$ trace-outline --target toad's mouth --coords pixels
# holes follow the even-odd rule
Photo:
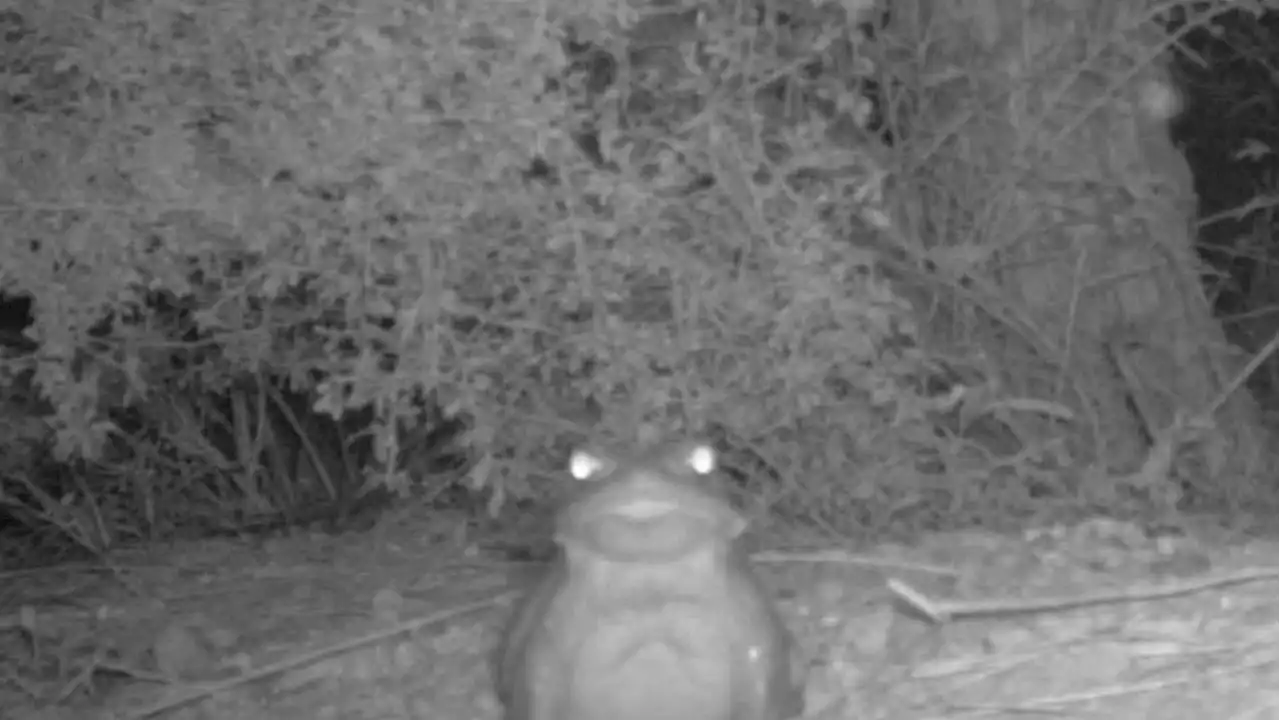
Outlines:
[[[654,502],[645,505],[622,508],[583,521],[578,528],[577,539],[583,549],[606,560],[624,563],[646,562],[655,563],[673,562],[707,549],[711,545],[728,540],[718,528],[715,519],[688,512],[674,505]]]
[[[669,515],[681,512],[681,505],[673,500],[646,496],[640,496],[628,501],[620,503],[612,510],[612,514],[636,521],[653,520]]]

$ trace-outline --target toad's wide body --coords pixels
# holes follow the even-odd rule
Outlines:
[[[516,612],[499,648],[496,685],[509,720],[787,720],[802,712],[801,675],[790,638],[767,593],[754,576],[739,539],[745,523],[717,491],[707,468],[695,468],[691,453],[708,450],[703,446],[683,445],[651,452],[639,460],[593,454],[592,484],[557,515],[557,540],[561,549],[545,575]]]

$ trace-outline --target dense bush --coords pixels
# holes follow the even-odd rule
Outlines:
[[[459,484],[500,506],[507,498],[538,495],[537,479],[557,468],[569,444],[588,437],[628,441],[653,433],[707,433],[724,446],[752,501],[875,532],[912,506],[957,516],[1003,508],[1020,513],[1033,490],[1005,486],[994,467],[1065,458],[1055,445],[992,461],[956,434],[985,412],[950,389],[978,390],[996,380],[989,358],[925,354],[915,324],[933,309],[913,305],[885,269],[909,266],[886,179],[926,155],[929,140],[900,134],[910,105],[884,70],[910,56],[871,40],[857,4],[817,11],[797,3],[781,15],[569,2],[346,0],[269,3],[134,0],[124,3],[28,2],[5,19],[1,288],[34,299],[26,346],[10,344],[1,493],[31,527],[54,526],[89,547],[284,512],[316,497],[352,503],[370,483],[401,492]],[[273,466],[270,451],[283,435],[309,436],[314,412],[359,421],[301,444],[321,473],[314,483],[297,475],[296,456]],[[466,457],[453,474],[428,473],[442,427],[463,428],[450,445]],[[352,477],[323,455],[364,437]]]

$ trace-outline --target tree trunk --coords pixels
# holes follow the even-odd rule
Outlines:
[[[949,267],[979,299],[986,318],[976,344],[998,359],[1011,394],[1063,403],[1075,412],[1076,449],[1108,472],[1134,472],[1171,441],[1178,472],[1164,464],[1151,490],[1189,501],[1184,492],[1238,507],[1276,494],[1258,491],[1275,483],[1276,439],[1264,430],[1257,404],[1240,388],[1218,404],[1241,365],[1205,299],[1192,233],[1196,205],[1190,169],[1171,142],[1167,128],[1179,102],[1163,65],[1169,36],[1141,0],[1025,0],[974,0],[962,3],[904,0],[894,3],[893,32],[922,48],[916,55],[923,93],[912,119],[913,148],[930,138],[938,151],[917,161],[921,222],[907,231],[944,257],[966,259],[964,268]],[[1187,443],[1187,420],[1211,419],[1215,427]],[[1188,481],[1165,483],[1166,472]]]

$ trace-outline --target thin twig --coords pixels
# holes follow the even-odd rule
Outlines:
[[[888,580],[889,589],[903,602],[932,621],[938,623],[1006,615],[1017,615],[1064,611],[1090,606],[1159,600],[1189,595],[1220,587],[1251,582],[1280,579],[1280,570],[1273,568],[1252,568],[1227,575],[1164,585],[1111,592],[1038,599],[999,599],[970,601],[960,600],[935,600],[897,579]]]

